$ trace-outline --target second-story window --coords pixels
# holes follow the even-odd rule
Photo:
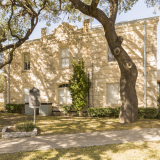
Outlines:
[[[30,70],[30,54],[29,53],[25,53],[24,56],[24,70]]]
[[[108,58],[108,62],[116,61],[116,60],[112,53],[111,52],[110,47],[109,49],[109,45],[107,50]]]
[[[61,60],[60,64],[61,62],[61,67],[69,67],[69,49],[67,48],[62,48],[60,52],[60,62]]]

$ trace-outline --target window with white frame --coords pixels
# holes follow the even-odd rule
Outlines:
[[[30,70],[30,54],[29,53],[25,53],[24,56],[24,70]]]
[[[115,83],[111,84],[107,84],[107,103],[113,104],[114,103],[118,103],[118,102],[120,99],[120,94],[119,89],[120,91],[119,86],[119,84],[117,83],[113,84]]]
[[[24,88],[24,103],[29,103],[29,92],[30,88]]]
[[[68,89],[68,84],[63,84],[59,86],[58,89],[58,98],[59,104],[72,104],[72,99],[71,98],[70,91]]]
[[[61,48],[60,53],[60,62],[61,60],[60,64],[61,62],[61,67],[69,67],[69,49],[67,48]]]
[[[110,51],[109,44],[107,48],[108,61],[109,62],[116,61],[116,60],[112,53],[111,54],[111,49]]]

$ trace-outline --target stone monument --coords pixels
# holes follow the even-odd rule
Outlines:
[[[29,91],[29,107],[34,109],[34,125],[36,122],[36,108],[39,108],[41,106],[40,97],[40,90],[34,87]]]

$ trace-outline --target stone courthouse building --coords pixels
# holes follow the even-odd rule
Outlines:
[[[91,86],[89,94],[89,107],[121,107],[120,94],[120,88],[119,84],[120,78],[120,72],[117,61],[114,58],[111,53],[105,38],[103,27],[101,25],[91,26],[90,20],[86,19],[83,23],[83,27],[79,28],[68,23],[64,22],[52,31],[52,34],[47,34],[47,28],[41,28],[41,38],[27,41],[22,46],[17,49],[8,74],[8,66],[5,67],[5,90],[4,95],[5,103],[24,103],[29,101],[29,90],[33,87],[40,89],[41,97],[41,103],[52,103],[53,111],[56,106],[60,111],[63,104],[71,104],[72,101],[69,92],[67,88],[69,80],[73,73],[72,65],[72,61],[74,58],[77,62],[79,58],[83,58],[85,62],[85,69],[91,81]],[[138,76],[136,86],[139,107],[144,107],[145,101],[144,96],[146,92],[146,107],[157,107],[157,26],[159,19],[158,17],[129,21],[116,24],[116,29],[118,36],[123,36],[124,40],[122,45],[128,53],[136,65],[138,70]],[[144,64],[146,64],[146,77],[144,75]],[[144,81],[146,79],[146,91],[144,88]],[[147,58],[143,58],[145,54]]]

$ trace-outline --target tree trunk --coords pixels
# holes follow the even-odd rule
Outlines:
[[[125,73],[121,75],[120,84],[120,93],[122,104],[120,112],[119,119],[120,123],[132,123],[137,121],[138,115],[138,101],[135,86],[137,75],[138,74],[133,74],[137,72],[137,70],[135,66],[134,67],[134,71],[133,71],[129,73],[125,70],[123,72]]]
[[[137,121],[138,115],[138,101],[135,87],[138,73],[136,66],[134,63],[123,48],[120,46],[117,47],[116,46],[113,52],[113,53],[119,65],[120,71],[121,71],[120,86],[120,95],[122,104],[120,112],[119,119],[120,123],[132,123]],[[115,55],[115,51],[118,47],[120,50],[118,54],[118,50],[116,54]]]

